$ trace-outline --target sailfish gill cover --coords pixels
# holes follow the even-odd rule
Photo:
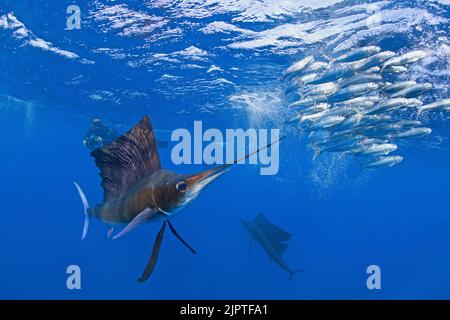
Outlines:
[[[450,71],[450,2],[446,0],[419,1],[293,0],[175,1],[103,0],[81,1],[0,1],[0,131],[1,135],[0,196],[2,210],[0,299],[34,298],[215,299],[293,299],[450,298],[450,94],[448,86]],[[102,179],[91,155],[113,147],[119,137],[133,128],[146,114],[150,116],[154,137],[140,139],[152,144],[150,155],[139,155],[145,161],[160,161],[161,170],[189,175],[213,168],[205,164],[175,164],[172,160],[172,131],[182,127],[193,134],[194,121],[202,121],[203,129],[280,129],[279,170],[276,175],[261,175],[258,165],[239,165],[203,190],[196,200],[170,221],[198,254],[194,255],[166,230],[152,278],[141,284],[135,282],[149,260],[153,244],[162,223],[146,223],[118,240],[110,239],[126,225],[110,225],[88,214],[103,201]],[[250,227],[261,212],[273,226],[290,234],[289,242],[283,242],[282,256],[267,241],[271,236]],[[119,165],[106,155],[102,159],[107,179],[120,177],[114,166],[134,182],[142,172],[125,158]],[[382,289],[374,293],[366,284],[371,264],[380,267]],[[83,206],[72,181],[77,182],[86,198],[89,232],[85,240],[80,239],[84,219]],[[189,192],[188,183],[175,186],[178,192]],[[289,282],[287,272],[304,269]]]

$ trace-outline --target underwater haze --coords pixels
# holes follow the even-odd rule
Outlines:
[[[450,111],[424,112],[418,119],[433,132],[422,138],[400,140],[397,147],[404,160],[392,167],[365,169],[351,154],[325,153],[313,161],[310,135],[284,123],[292,114],[286,94],[285,69],[306,56],[335,57],[360,47],[373,46],[400,54],[422,49],[428,57],[408,65],[408,72],[396,76],[396,81],[414,80],[434,86],[420,97],[426,103],[450,98],[450,0],[384,1],[324,0],[99,0],[82,1],[0,0],[0,132],[1,136],[0,197],[2,219],[0,273],[0,299],[450,299]],[[84,140],[94,118],[98,118],[119,135],[131,129],[145,114],[151,117],[163,169],[190,174],[211,168],[207,165],[174,164],[171,157],[173,129],[184,128],[192,132],[195,121],[202,121],[204,129],[277,128],[287,137],[279,143],[279,172],[275,175],[262,175],[258,165],[238,165],[205,189],[196,200],[171,220],[185,240],[198,251],[194,256],[170,233],[165,234],[157,265],[150,279],[144,283],[136,282],[146,265],[160,224],[147,224],[114,241],[107,237],[108,225],[92,218],[87,239],[81,240],[84,219],[83,206],[73,182],[80,183],[91,205],[102,203],[103,193],[98,169]],[[289,281],[289,274],[269,258],[263,247],[256,245],[240,220],[252,221],[261,212],[273,223],[292,235],[282,259],[294,270],[305,269]],[[81,288],[69,289],[67,267],[79,266]],[[379,266],[381,288],[368,287],[368,266]],[[79,25],[73,14],[72,5],[79,6]]]

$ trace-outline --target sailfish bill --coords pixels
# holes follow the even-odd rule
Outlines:
[[[94,207],[89,207],[87,199],[80,186],[76,182],[75,185],[84,205],[85,221],[82,239],[87,236],[90,219],[94,217],[108,224],[126,224],[125,228],[112,238],[119,238],[145,223],[162,220],[163,224],[154,243],[152,255],[144,272],[138,282],[144,282],[151,274],[155,268],[166,224],[177,239],[187,247],[193,254],[197,253],[177,232],[169,220],[196,198],[206,186],[230,170],[230,167],[269,147],[285,138],[284,136],[259,149],[248,154],[242,158],[196,174],[180,174],[162,169],[157,147],[157,143],[149,117],[145,115],[136,126],[109,144],[92,151],[91,155],[100,171],[104,193],[103,202]]]

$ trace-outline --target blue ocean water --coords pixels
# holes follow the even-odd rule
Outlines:
[[[136,1],[126,0],[60,1],[0,1],[0,62],[2,77],[0,84],[0,131],[2,138],[0,197],[2,210],[0,298],[7,299],[220,299],[450,299],[450,123],[448,114],[424,115],[423,122],[434,131],[429,137],[401,143],[403,162],[392,168],[362,171],[354,158],[328,154],[314,161],[307,138],[286,127],[282,132],[288,136],[280,145],[280,172],[274,176],[261,176],[257,165],[238,166],[210,186],[172,222],[199,254],[193,255],[167,232],[155,272],[145,284],[135,282],[148,260],[159,225],[148,224],[115,241],[106,238],[107,226],[93,219],[86,241],[80,240],[84,217],[82,205],[72,182],[80,182],[91,204],[100,203],[103,195],[96,166],[82,140],[94,117],[99,117],[120,133],[127,131],[146,113],[151,116],[157,139],[170,140],[172,129],[193,127],[193,122],[200,119],[207,128],[281,128],[286,116],[282,71],[297,59],[309,54],[324,53],[331,55],[365,45],[378,45],[384,50],[403,52],[419,49],[428,51],[432,57],[413,65],[403,78],[432,82],[436,88],[423,98],[430,101],[449,97],[448,82],[450,73],[449,0],[421,1],[262,0],[206,1],[182,0]],[[292,268],[308,269],[289,282],[287,273],[269,260],[262,249],[252,247],[239,219],[251,220],[260,212],[293,235],[284,257]],[[169,148],[159,149],[164,169],[188,173],[203,170],[207,165],[173,165]],[[66,30],[67,7],[76,4],[81,10],[81,29]],[[381,269],[381,290],[367,290],[367,266],[378,265]],[[82,290],[67,290],[67,266],[80,266]]]

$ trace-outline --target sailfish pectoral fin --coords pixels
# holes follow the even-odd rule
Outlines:
[[[140,225],[146,222],[155,212],[155,211],[149,208],[146,208],[133,219],[122,231],[112,238],[114,240],[126,234]]]
[[[159,253],[162,242],[165,229],[166,225],[167,222],[164,222],[159,232],[158,233],[154,243],[151,257],[144,271],[141,276],[137,281],[140,283],[145,282],[151,275],[155,268]]]
[[[182,238],[174,228],[170,221],[167,221],[168,224],[171,231],[179,241],[185,245],[185,246],[194,254],[198,253]]]
[[[111,238],[114,231],[114,227],[112,226],[110,226],[107,231],[107,238]]]

